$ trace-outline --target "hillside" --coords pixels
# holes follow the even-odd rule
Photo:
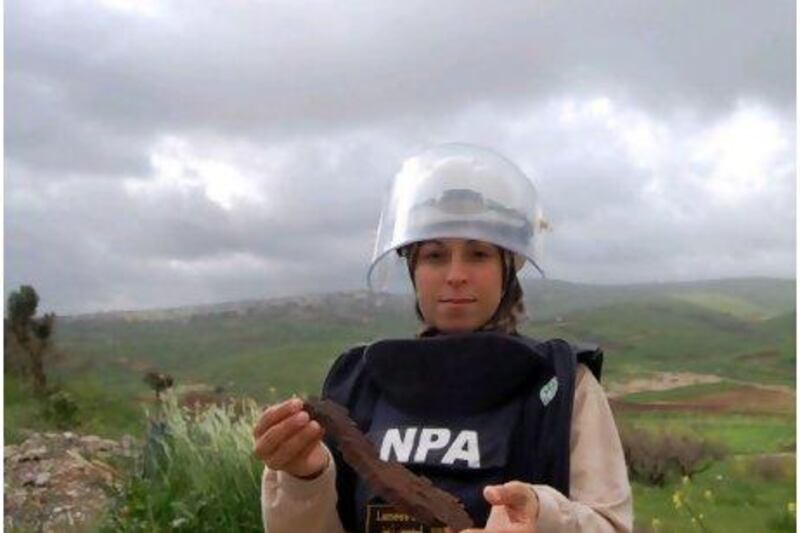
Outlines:
[[[596,285],[578,284],[553,280],[536,280],[523,283],[528,307],[533,320],[548,320],[573,311],[592,309],[627,302],[643,302],[655,299],[669,298],[690,302],[707,309],[751,320],[764,320],[795,309],[796,300],[796,284],[794,280],[783,280],[767,278],[745,278],[674,283],[656,283],[621,285]]]
[[[348,346],[388,336],[410,336],[417,327],[410,298],[392,295],[376,298],[363,291],[161,310],[113,313],[60,318],[56,340],[64,356],[57,373],[64,379],[96,378],[122,394],[145,397],[150,393],[140,378],[148,368],[173,373],[179,384],[202,383],[265,400],[294,392],[315,392],[333,359]],[[710,373],[737,379],[793,384],[795,355],[794,304],[795,281],[755,279],[687,283],[616,286],[582,285],[542,279],[526,288],[526,301],[532,317],[522,328],[525,333],[538,338],[560,337],[600,343],[606,351],[605,380],[625,379],[647,371],[674,370]]]

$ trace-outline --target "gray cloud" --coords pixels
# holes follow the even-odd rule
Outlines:
[[[501,3],[490,8],[483,2],[323,3],[137,3],[154,12],[140,13],[102,2],[9,2],[6,6],[6,290],[28,281],[41,289],[44,304],[63,311],[172,305],[362,286],[385,186],[402,158],[428,144],[457,140],[489,145],[508,155],[534,177],[555,232],[547,236],[546,263],[553,277],[604,282],[761,274],[791,277],[794,272],[794,221],[795,7],[791,2],[740,1],[720,6],[682,1],[654,5],[618,0],[610,2]]]
[[[162,15],[153,18],[132,16],[85,2],[50,3],[10,2],[7,8],[7,67],[12,76],[29,77],[52,90],[82,117],[99,116],[126,131],[209,128],[252,134],[255,130],[280,134],[369,123],[409,114],[425,115],[453,112],[480,101],[514,105],[564,92],[611,91],[662,106],[688,102],[700,108],[732,105],[740,97],[757,97],[779,105],[794,105],[794,5],[790,2],[740,1],[727,5],[723,14],[716,5],[681,1],[654,6],[619,0],[600,4],[588,2],[487,6],[479,2],[405,2],[401,5],[354,3],[346,4],[204,3],[202,10],[192,3],[167,3]],[[30,97],[11,89],[10,99]]]

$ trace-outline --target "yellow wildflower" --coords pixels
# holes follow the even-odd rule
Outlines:
[[[688,485],[690,482],[690,478],[687,476],[683,476],[682,479],[682,484],[684,485]]]
[[[796,506],[795,502],[788,502],[787,505],[787,510],[790,514],[794,515],[796,511]]]
[[[705,499],[709,501],[713,501],[713,495],[712,491],[707,489],[707,490],[704,491],[704,495]]]
[[[679,509],[682,505],[682,495],[680,491],[676,491],[673,495],[672,498],[673,504],[676,509]]]

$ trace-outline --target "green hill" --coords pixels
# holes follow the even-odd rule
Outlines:
[[[257,302],[226,303],[215,306],[63,318],[58,325],[57,343],[65,356],[57,371],[65,379],[94,376],[123,395],[146,395],[150,393],[140,378],[148,367],[173,374],[179,383],[202,383],[265,400],[271,395],[316,391],[332,360],[348,346],[384,337],[412,335],[417,327],[410,298],[388,295],[378,300],[361,291]],[[677,370],[719,374],[731,378],[793,384],[795,355],[794,306],[794,281],[750,279],[690,283],[617,286],[590,286],[541,279],[526,289],[530,315],[535,318],[524,325],[522,331],[537,338],[559,337],[600,343],[606,351],[605,378],[622,379],[650,370]]]
[[[640,302],[667,297],[689,302],[708,309],[749,319],[763,320],[795,309],[796,285],[794,280],[763,278],[743,278],[673,283],[655,283],[620,285],[596,285],[578,284],[554,280],[529,280],[523,283],[526,296],[526,303],[533,318],[537,320],[546,320],[574,311],[601,307],[626,302]]]
[[[646,371],[686,371],[715,374],[735,379],[794,384],[795,344],[794,311],[764,322],[754,322],[668,297],[654,298],[649,301],[614,304],[588,310],[574,311],[557,320],[534,323],[524,328],[525,333],[542,338],[558,337],[597,343],[605,348],[607,375],[610,379],[631,377]]]

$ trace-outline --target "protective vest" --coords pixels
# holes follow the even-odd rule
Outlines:
[[[401,462],[416,474],[426,476],[436,486],[458,496],[478,527],[486,523],[490,507],[481,494],[484,486],[514,480],[549,485],[569,496],[569,444],[576,363],[585,363],[599,381],[604,353],[597,346],[571,344],[558,338],[543,342],[490,331],[415,339],[384,340],[350,349],[335,361],[323,385],[322,396],[346,407],[359,429],[365,433],[379,451],[381,459]],[[346,531],[401,530],[419,526],[377,497],[342,458],[334,443],[327,442],[337,467],[338,512]]]

